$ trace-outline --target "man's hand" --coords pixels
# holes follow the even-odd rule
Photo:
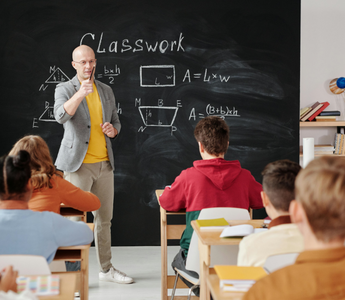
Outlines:
[[[110,138],[114,138],[118,133],[117,129],[113,127],[113,125],[108,122],[107,122],[103,124],[100,124],[101,127],[104,134],[105,134]]]
[[[63,106],[68,115],[73,116],[83,99],[89,94],[93,92],[93,81],[88,79],[81,82],[81,86],[79,90],[67,101],[65,102]]]
[[[8,266],[3,270],[2,271],[0,283],[0,290],[6,292],[6,293],[10,290],[14,292],[17,292],[17,286],[16,279],[18,275],[18,271],[14,271],[12,266]]]
[[[88,79],[81,82],[81,86],[79,90],[80,97],[84,98],[91,93],[93,93],[93,81],[89,79]]]

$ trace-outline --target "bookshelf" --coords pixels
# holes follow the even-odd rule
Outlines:
[[[325,122],[307,121],[305,122],[300,122],[300,127],[338,127],[338,129],[343,128],[345,127],[345,121],[341,121]]]
[[[341,120],[343,121],[324,122],[311,121],[301,122],[300,123],[300,128],[306,127],[305,128],[310,127],[308,128],[315,127],[336,127],[337,129],[337,133],[340,133],[342,128],[345,128],[345,121]],[[303,155],[301,151],[300,153],[300,157],[303,157]],[[339,156],[345,157],[345,155],[336,155]],[[318,156],[322,156],[320,155],[315,155],[315,157]]]

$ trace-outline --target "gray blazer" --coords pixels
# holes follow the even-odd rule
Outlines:
[[[74,172],[79,169],[87,152],[91,129],[89,109],[85,97],[82,101],[73,116],[67,114],[63,106],[65,102],[71,98],[80,88],[80,83],[76,75],[70,81],[58,84],[55,91],[54,116],[58,123],[63,124],[64,132],[60,147],[55,164],[58,169],[69,172]],[[102,105],[103,117],[103,123],[109,122],[120,132],[121,126],[117,112],[115,98],[112,89],[108,86],[96,80],[95,81]],[[107,149],[110,163],[114,171],[114,160],[111,139],[105,135]]]

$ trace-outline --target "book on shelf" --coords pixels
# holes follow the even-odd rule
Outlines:
[[[305,108],[301,108],[300,111],[300,118],[310,111],[311,107],[303,107]]]
[[[319,145],[314,145],[314,154],[317,155],[330,155],[334,154],[335,148],[333,145],[329,144],[321,144]],[[300,145],[300,154],[303,154],[303,145]]]
[[[332,122],[336,121],[336,116],[317,116],[315,117],[316,121],[321,122]]]
[[[25,290],[30,290],[34,294],[38,296],[58,295],[60,292],[60,279],[58,275],[46,275],[42,276],[21,276],[17,277],[17,287],[18,293],[22,292]]]
[[[245,267],[233,265],[215,265],[214,268],[219,279],[221,289],[227,291],[246,291],[258,280],[262,278],[268,274],[263,267]]]
[[[317,111],[323,106],[323,105],[324,104],[317,102],[312,105],[312,109],[306,114],[302,117],[301,116],[300,121],[304,122],[309,118]]]
[[[218,218],[216,219],[199,219],[195,220],[198,225],[202,231],[205,230],[222,230],[227,227],[229,227],[229,223],[223,218]]]
[[[310,121],[314,120],[316,116],[317,116],[326,108],[330,105],[329,102],[325,101],[325,102],[320,103],[323,104],[320,108],[313,113],[308,119]]]
[[[300,110],[300,120],[302,120],[302,118],[303,118],[308,114],[320,104],[319,102],[315,102],[314,104],[308,107],[306,107],[307,109],[302,115]]]
[[[252,225],[248,224],[244,224],[240,225],[230,226],[224,229],[223,230],[220,236],[221,238],[232,237],[243,237],[248,235],[254,233],[265,231],[268,229],[264,228],[254,228]]]
[[[339,152],[336,154],[340,155],[344,154],[344,134],[340,134],[341,136],[340,135],[339,148]]]
[[[322,111],[320,114],[320,116],[339,116],[341,115],[340,111]]]
[[[314,151],[315,155],[329,155],[334,154],[335,149],[333,145],[326,145],[320,144],[322,145],[314,145]]]
[[[334,145],[335,151],[334,149],[334,154],[339,155],[344,155],[345,151],[345,147],[344,142],[345,144],[345,138],[343,133],[337,133],[336,132],[334,141]]]

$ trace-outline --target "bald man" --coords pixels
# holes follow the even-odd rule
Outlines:
[[[85,45],[81,45],[74,50],[72,56],[72,65],[77,75],[67,82],[58,84],[55,91],[54,116],[58,123],[63,124],[64,134],[55,164],[57,168],[64,171],[66,179],[83,190],[90,191],[99,197],[101,204],[101,208],[93,213],[95,226],[95,243],[97,256],[100,268],[99,280],[120,283],[132,283],[133,279],[113,267],[111,261],[111,222],[113,214],[114,188],[114,160],[112,148],[112,140],[120,133],[121,126],[117,112],[115,99],[112,89],[108,86],[94,79],[96,60],[94,52],[91,48]]]

